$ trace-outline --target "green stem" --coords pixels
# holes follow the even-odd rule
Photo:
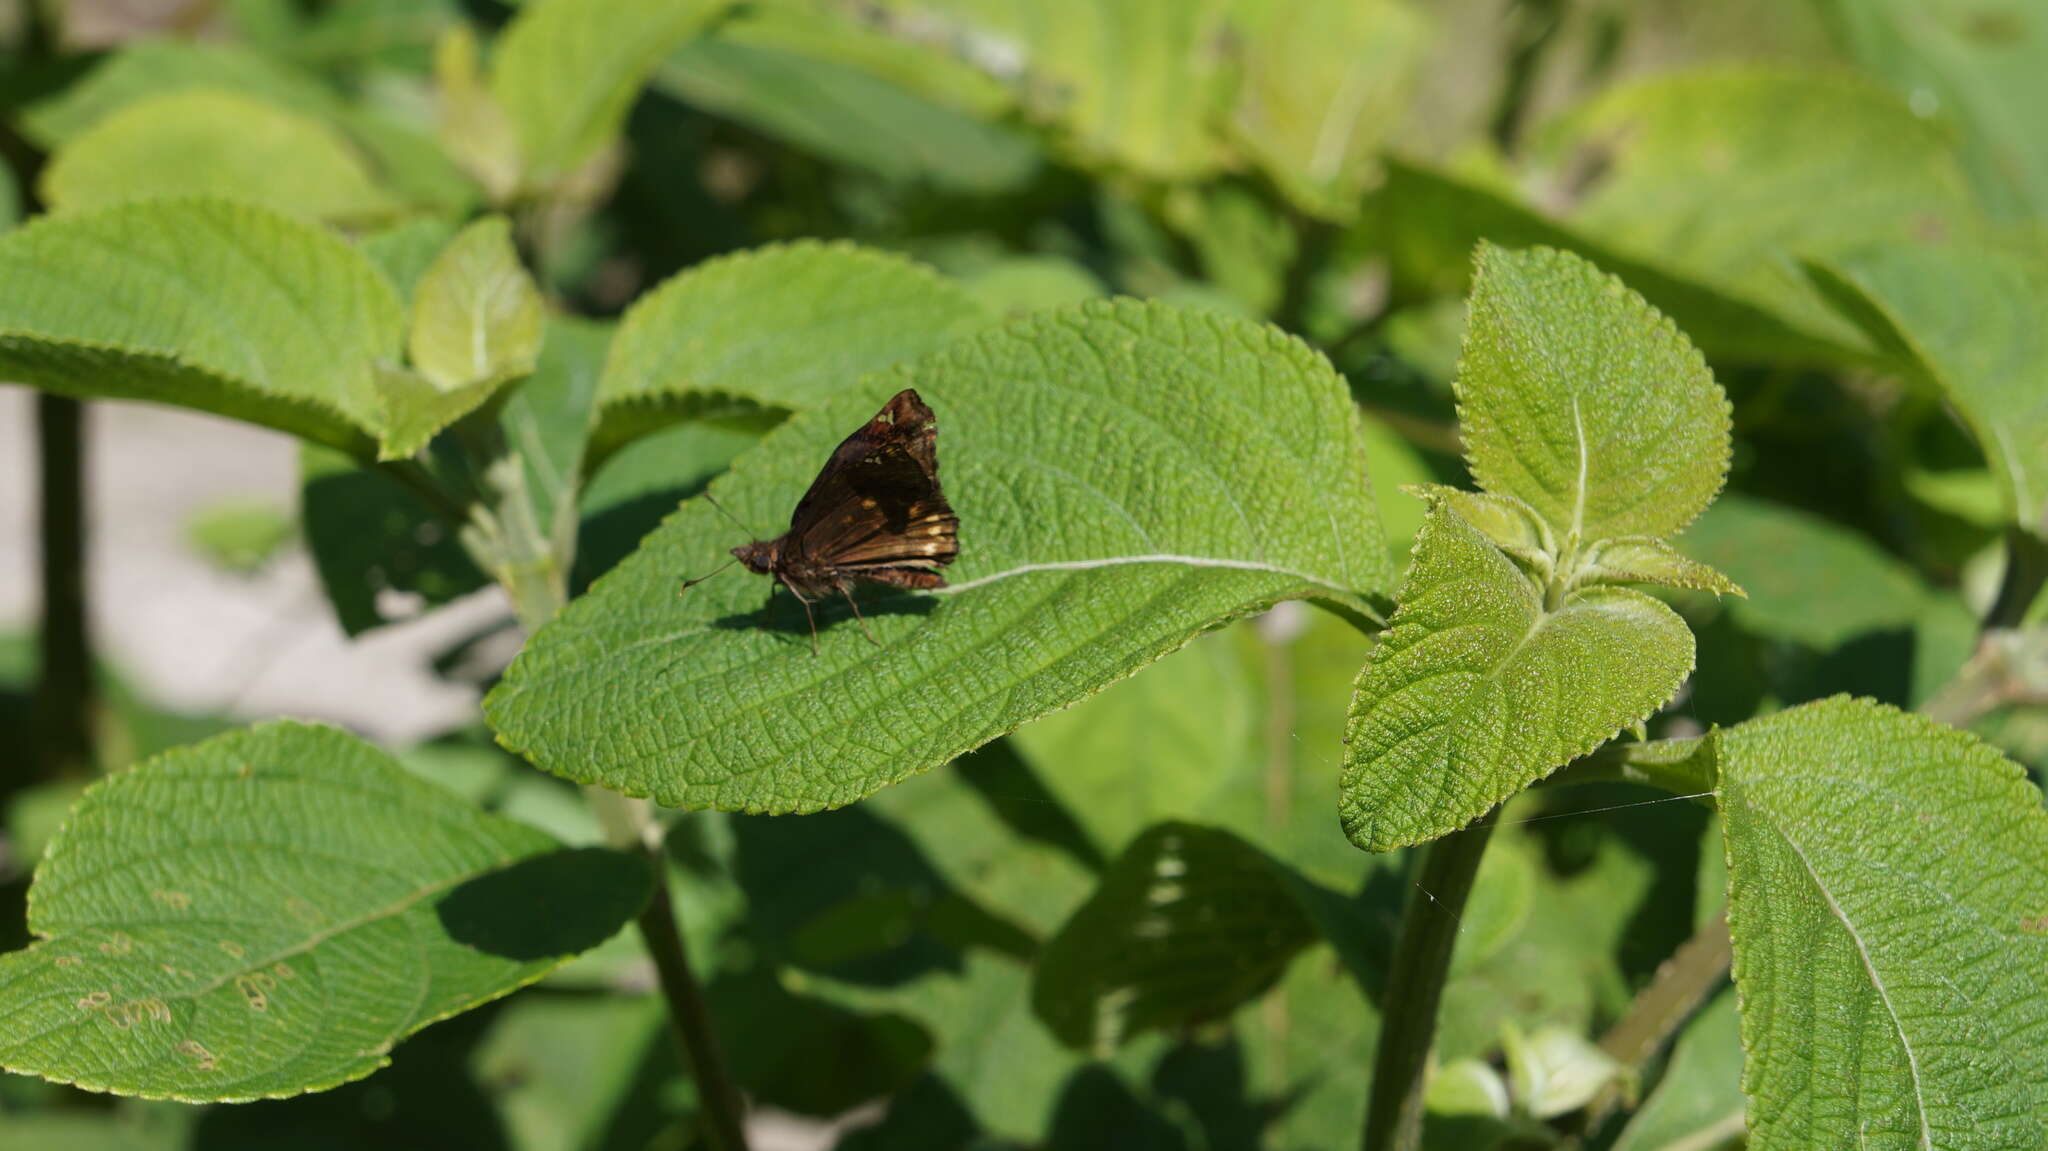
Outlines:
[[[1603,1050],[1638,1078],[1644,1065],[1671,1039],[1703,1001],[1717,989],[1731,968],[1732,946],[1725,908],[1684,943],[1661,965],[1652,982],[1635,997],[1627,1011],[1599,1041]],[[1618,1085],[1607,1088],[1590,1106],[1585,1130],[1594,1132],[1621,1102],[1622,1092]]]
[[[77,399],[44,393],[36,395],[38,446],[42,616],[39,638],[40,667],[34,695],[35,777],[44,780],[87,775],[95,765],[94,722],[97,706],[87,619],[84,478],[83,405]]]
[[[670,1029],[697,1087],[707,1145],[714,1151],[747,1151],[743,1102],[733,1083],[713,1031],[701,987],[692,970],[667,881],[660,828],[647,803],[592,786],[584,792],[613,846],[643,855],[651,872],[653,892],[636,925],[653,963],[666,1004]],[[491,563],[511,598],[516,616],[529,635],[550,620],[567,602],[565,586],[555,573],[568,567],[565,559],[557,559],[540,537],[528,537],[520,550],[549,556],[549,563]],[[508,517],[514,525],[534,519],[530,514]],[[526,495],[521,489],[513,493],[523,504]]]
[[[1362,1145],[1365,1151],[1420,1151],[1429,1058],[1439,1007],[1460,927],[1460,918],[1494,827],[1495,813],[1490,813],[1468,828],[1423,846],[1414,882],[1407,898],[1383,1001],[1383,1012]]]
[[[583,789],[610,842],[619,849],[642,853],[654,877],[652,894],[636,925],[655,965],[673,1036],[698,1089],[707,1145],[714,1151],[746,1151],[747,1145],[743,1122],[744,1104],[726,1066],[710,1020],[708,1009],[690,962],[667,882],[658,824],[653,821],[648,803],[589,785]]]

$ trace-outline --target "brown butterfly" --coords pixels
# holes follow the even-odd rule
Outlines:
[[[788,531],[778,539],[751,542],[730,551],[749,570],[775,579],[804,606],[816,653],[817,637],[812,601],[836,593],[845,598],[871,642],[875,642],[849,589],[862,582],[914,589],[946,587],[941,570],[956,558],[958,521],[939,484],[934,414],[913,389],[904,389],[838,446],[794,509]]]

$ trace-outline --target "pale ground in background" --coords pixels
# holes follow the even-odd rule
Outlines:
[[[295,544],[253,578],[222,573],[194,552],[184,538],[192,513],[224,499],[266,501],[295,514],[298,487],[296,440],[242,424],[151,405],[99,402],[89,406],[87,442],[90,504],[89,591],[95,647],[146,699],[175,710],[221,714],[247,720],[288,716],[339,723],[387,746],[419,741],[474,717],[476,693],[434,677],[428,665],[434,654],[507,612],[496,589],[475,594],[415,622],[386,627],[352,642],[339,629],[306,552]],[[0,630],[24,631],[38,612],[33,399],[28,390],[0,383]],[[813,1151],[831,1146],[833,1126],[772,1112],[749,1118],[749,1138],[756,1151]]]
[[[88,408],[89,594],[94,646],[145,698],[174,710],[223,714],[242,719],[288,716],[336,722],[386,744],[404,744],[444,731],[474,713],[475,692],[433,677],[427,665],[433,654],[504,611],[496,593],[480,593],[426,618],[347,640],[326,603],[308,555],[296,544],[254,577],[219,572],[193,551],[184,538],[192,513],[224,499],[255,499],[292,512],[297,502],[297,447],[289,437],[232,422],[143,404],[95,403]],[[0,385],[0,629],[23,630],[38,612],[33,405],[30,392]]]

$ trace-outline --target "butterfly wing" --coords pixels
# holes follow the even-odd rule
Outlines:
[[[957,556],[957,519],[939,487],[934,416],[914,390],[907,389],[894,396],[874,418],[840,444],[796,508],[787,538],[792,561],[807,567],[832,571],[843,577],[914,588],[944,587],[939,571]]]

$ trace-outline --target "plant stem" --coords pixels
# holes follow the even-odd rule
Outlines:
[[[1408,895],[1388,977],[1362,1145],[1365,1151],[1420,1151],[1429,1057],[1440,1003],[1460,927],[1460,918],[1494,827],[1497,809],[1465,829],[1423,846],[1412,889]]]
[[[583,789],[614,847],[641,852],[653,874],[653,891],[636,924],[656,968],[673,1035],[698,1090],[707,1144],[715,1151],[747,1151],[743,1122],[744,1106],[723,1059],[700,987],[692,969],[667,882],[659,831],[645,802],[592,786]]]
[[[83,417],[83,404],[71,397],[40,393],[36,397],[38,444],[42,617],[39,639],[40,666],[34,701],[36,779],[46,780],[88,774],[95,762],[94,723],[97,706],[87,621]]]
[[[1599,1046],[1623,1066],[1636,1073],[1671,1038],[1728,973],[1733,955],[1725,908],[1684,943],[1659,968],[1652,982],[1637,995],[1624,1015],[1603,1035]],[[1619,1087],[1611,1086],[1590,1105],[1586,1129],[1593,1132],[1621,1100]]]
[[[661,831],[647,803],[596,787],[585,787],[584,793],[613,847],[642,854],[650,870],[652,894],[636,925],[654,965],[666,1006],[671,1033],[697,1086],[706,1142],[713,1151],[747,1151],[743,1103],[731,1079],[710,1022],[701,987],[692,970],[667,881]],[[555,557],[543,540],[529,537],[521,548],[549,555],[551,563],[494,564],[522,626],[530,636],[566,605],[566,589],[554,573],[567,568],[567,559]],[[530,514],[511,518],[514,524],[533,521]],[[523,487],[511,493],[519,502],[527,499]]]

